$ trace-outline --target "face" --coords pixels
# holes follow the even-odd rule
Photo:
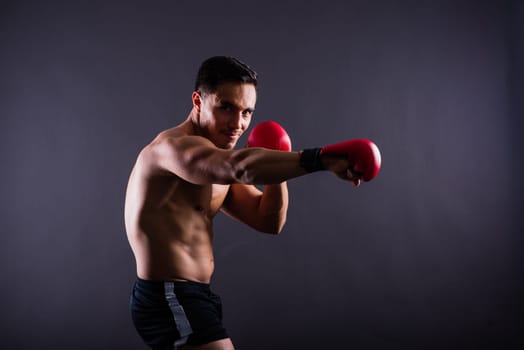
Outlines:
[[[256,102],[256,90],[254,84],[240,83],[224,83],[219,86],[216,92],[209,94],[200,95],[197,91],[193,93],[193,103],[199,115],[198,125],[201,134],[215,144],[217,147],[225,149],[232,149],[236,144],[241,135],[244,133],[249,126]]]

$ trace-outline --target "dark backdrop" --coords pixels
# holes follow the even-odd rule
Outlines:
[[[0,136],[1,252],[0,347],[16,349],[146,349],[132,327],[127,299],[135,276],[133,257],[127,243],[123,223],[124,192],[128,176],[138,151],[160,131],[179,123],[188,114],[194,77],[200,61],[215,54],[235,55],[253,66],[261,76],[255,121],[277,119],[289,132],[296,150],[359,137],[371,138],[381,147],[384,167],[375,181],[356,189],[323,172],[290,181],[290,206],[287,225],[279,237],[261,235],[220,214],[215,221],[216,269],[212,287],[223,297],[226,325],[238,349],[476,349],[480,348],[515,349],[523,345],[523,227],[522,146],[524,5],[522,1],[281,1],[276,2],[224,1],[129,1],[49,2],[3,1],[0,6]]]

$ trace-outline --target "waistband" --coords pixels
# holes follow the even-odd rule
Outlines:
[[[199,282],[187,280],[188,281],[167,281],[145,280],[138,277],[137,276],[135,284],[140,287],[150,290],[156,290],[163,291],[166,285],[172,285],[175,287],[194,287],[203,290],[210,290],[210,284],[206,283]]]

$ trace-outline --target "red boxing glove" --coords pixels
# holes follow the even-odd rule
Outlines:
[[[287,151],[291,151],[291,141],[289,136],[283,127],[279,124],[273,121],[265,121],[255,126],[248,136],[247,142],[249,147],[260,147],[274,150]]]
[[[343,155],[348,157],[351,169],[360,174],[361,174],[364,181],[371,181],[378,173],[381,166],[381,155],[377,146],[372,141],[365,139],[357,139],[353,140],[350,140],[335,144],[325,146],[320,150],[320,154],[333,155]]]
[[[322,154],[327,155],[338,155],[347,157],[349,162],[349,167],[355,172],[361,175],[364,181],[371,181],[378,173],[381,166],[381,156],[378,147],[372,141],[364,139],[355,139],[346,141],[339,143],[326,146],[322,148],[307,149],[302,151],[300,157],[300,164],[306,171],[311,172],[324,169],[320,158]]]

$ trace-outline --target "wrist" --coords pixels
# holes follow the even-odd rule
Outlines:
[[[321,148],[313,148],[309,149],[305,149],[299,152],[299,162],[300,166],[308,172],[308,173],[318,171],[326,169],[325,168],[322,163],[321,158]]]

